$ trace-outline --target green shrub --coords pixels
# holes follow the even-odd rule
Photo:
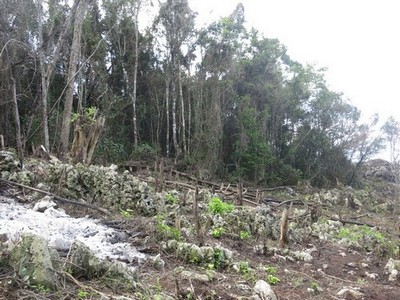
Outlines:
[[[157,150],[153,147],[148,144],[144,143],[144,144],[139,145],[132,151],[131,158],[132,160],[149,161],[153,161],[156,159],[157,155]]]
[[[225,231],[226,230],[222,227],[218,227],[218,228],[213,229],[211,233],[211,235],[215,238],[220,238]]]
[[[342,227],[337,234],[337,238],[345,241],[349,244],[364,248],[369,251],[373,251],[379,255],[383,256],[387,255],[391,256],[397,254],[399,250],[395,242],[389,237],[387,237],[376,229],[366,225],[360,226],[354,226],[348,227]]]
[[[251,233],[248,231],[240,231],[239,236],[240,239],[243,240],[247,239],[251,237]]]
[[[162,239],[173,239],[178,240],[181,238],[181,234],[180,230],[174,227],[172,227],[165,223],[165,219],[162,215],[158,215],[156,218],[156,229],[158,234],[159,234]]]
[[[168,204],[177,204],[179,201],[178,197],[177,197],[174,195],[170,193],[167,193],[165,196],[166,199]]]
[[[208,208],[209,212],[215,215],[216,214],[224,215],[225,214],[233,211],[235,207],[233,206],[235,205],[224,202],[218,197],[212,197],[209,202],[208,204]]]

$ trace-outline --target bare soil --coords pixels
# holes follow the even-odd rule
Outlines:
[[[221,269],[208,269],[207,265],[186,262],[176,255],[164,252],[160,246],[161,240],[155,236],[154,217],[135,217],[125,220],[116,214],[115,220],[119,221],[121,229],[133,234],[130,242],[141,251],[152,256],[159,254],[164,263],[162,267],[156,267],[151,261],[135,262],[139,270],[138,287],[129,289],[124,287],[119,290],[110,287],[100,279],[90,281],[80,278],[75,282],[66,279],[63,287],[57,292],[42,291],[37,287],[28,287],[22,280],[15,277],[14,271],[0,266],[0,299],[101,299],[101,292],[115,300],[117,295],[123,295],[130,299],[164,299],[167,295],[174,299],[250,299],[255,282],[260,279],[267,280],[267,273],[264,267],[272,267],[276,269],[274,277],[280,280],[272,286],[279,300],[332,299],[346,299],[385,300],[400,299],[400,280],[389,281],[384,269],[389,257],[365,250],[348,248],[332,240],[322,241],[312,236],[302,238],[300,242],[289,242],[287,248],[293,251],[315,248],[312,253],[313,259],[309,262],[289,259],[273,250],[277,244],[276,240],[266,241],[267,254],[256,251],[255,246],[265,242],[252,238],[242,240],[223,235],[217,239],[207,235],[192,241],[199,245],[220,245],[233,251],[235,263],[246,262],[248,267],[238,271],[234,266]],[[358,219],[359,222],[374,223],[380,231],[391,235],[394,240],[398,240],[398,214],[393,213],[369,214],[368,217]],[[358,296],[350,293],[341,296],[337,293],[345,288],[359,292]],[[355,214],[354,210],[340,207],[341,214]],[[73,208],[68,211],[79,215],[88,213],[88,211],[78,211]],[[331,215],[335,215],[335,211],[324,211]],[[204,274],[208,276],[208,280],[204,280]],[[203,275],[198,278],[195,274]]]

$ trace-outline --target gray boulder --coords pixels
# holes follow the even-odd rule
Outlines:
[[[100,277],[112,279],[118,279],[118,284],[123,284],[135,287],[137,278],[137,270],[133,267],[131,267],[124,263],[117,261],[113,261],[103,260],[95,256],[93,252],[86,245],[76,240],[72,245],[70,253],[68,270],[73,276],[78,278],[81,277],[91,279]],[[110,280],[110,284],[117,281]]]
[[[250,298],[253,300],[277,300],[277,297],[269,284],[263,280],[258,280],[255,285],[253,289],[253,296]]]
[[[39,236],[31,234],[26,234],[21,237],[21,242],[14,247],[11,252],[11,262],[16,268],[18,274],[27,284],[41,286],[52,289],[56,289],[57,277],[56,266],[53,265],[52,261],[56,262],[60,260],[57,252],[48,248],[45,240]]]

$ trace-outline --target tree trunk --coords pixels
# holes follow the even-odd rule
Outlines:
[[[81,163],[88,165],[91,163],[94,152],[98,139],[103,128],[105,123],[105,117],[100,117],[95,120],[93,120],[82,114],[78,119],[76,125],[74,133],[74,138],[71,149],[71,156],[76,163],[80,162]]]
[[[135,53],[134,71],[133,76],[133,91],[132,100],[133,116],[133,120],[134,142],[134,146],[137,147],[138,143],[138,139],[137,118],[136,108],[137,96],[137,80],[138,58],[139,54],[138,47],[138,41],[139,37],[138,32],[138,18],[140,7],[141,2],[140,0],[136,0],[135,2],[134,11],[134,19],[135,17],[134,23],[135,43],[134,41]]]
[[[18,106],[16,88],[16,82],[14,77],[12,75],[11,79],[12,83],[13,106],[14,116],[15,122],[16,140],[18,155],[21,165],[22,166],[23,165],[24,157],[24,150],[22,144],[21,132],[20,119]]]
[[[48,56],[49,62],[47,60],[45,53],[45,48],[43,36],[43,11],[42,0],[36,0],[35,3],[38,14],[38,53],[41,75],[41,86],[42,108],[42,121],[44,140],[44,145],[47,151],[50,151],[49,131],[48,124],[48,104],[47,100],[51,77],[55,67],[56,62],[58,59],[67,34],[72,24],[72,19],[79,4],[80,0],[75,0],[70,12],[66,20],[62,31],[58,38],[56,45],[52,49],[52,54]],[[53,34],[49,35],[53,37]]]
[[[177,100],[176,89],[176,83],[174,78],[175,72],[173,72],[172,81],[172,123],[173,121],[172,128],[173,141],[175,153],[175,159],[176,161],[179,155],[180,155],[180,151],[181,151],[178,143],[177,134],[177,129],[176,110],[176,104]],[[174,70],[175,68],[175,61],[176,60],[172,59],[172,66]]]
[[[188,92],[188,127],[187,144],[187,155],[190,155],[191,139],[191,134],[192,130],[191,128],[192,118],[191,120],[192,110],[190,98],[191,92],[189,87]],[[189,77],[190,79],[190,75],[189,73]]]
[[[170,155],[170,128],[169,109],[169,82],[167,78],[166,81],[165,99],[166,111],[166,120],[167,124],[166,129],[166,156],[169,157]]]
[[[71,121],[72,108],[73,104],[74,84],[74,78],[76,75],[77,65],[79,61],[81,43],[81,39],[82,25],[86,11],[87,7],[86,1],[82,1],[79,5],[76,13],[74,25],[73,39],[71,48],[71,52],[69,61],[68,76],[68,87],[66,91],[65,102],[63,114],[63,118],[61,131],[60,136],[60,146],[59,150],[61,155],[65,155],[68,151]]]
[[[185,112],[183,94],[183,86],[182,82],[181,69],[179,65],[178,67],[178,71],[179,89],[179,94],[181,102],[181,113],[182,131],[182,140],[184,153],[188,152],[187,151],[186,142],[186,135],[185,116]]]
[[[45,58],[43,40],[43,9],[41,1],[37,0],[36,4],[38,13],[38,30],[39,38],[38,45],[39,50],[38,52],[40,65],[41,77],[41,86],[42,108],[42,115],[44,146],[48,152],[50,149],[49,134],[48,123],[48,112],[47,101],[49,82],[50,82],[47,76],[51,75],[47,71],[51,71],[48,69],[46,72],[45,64]]]

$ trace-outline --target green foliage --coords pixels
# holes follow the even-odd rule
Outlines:
[[[313,294],[317,295],[318,294],[320,293],[321,289],[318,284],[319,283],[313,282],[311,282],[310,285],[310,289],[312,290]]]
[[[239,236],[240,239],[243,240],[249,239],[251,237],[251,233],[248,231],[240,231]]]
[[[41,284],[38,284],[34,285],[30,285],[30,287],[36,291],[36,292],[45,294],[46,293],[50,292],[50,289]]]
[[[99,142],[96,149],[96,161],[101,162],[105,159],[108,163],[108,161],[116,163],[117,162],[122,162],[128,160],[128,157],[127,152],[123,143],[119,143],[114,141],[110,138],[104,138],[99,140]]]
[[[224,234],[225,230],[223,227],[218,227],[214,229],[213,228],[211,235],[215,238],[219,238]]]
[[[167,224],[166,223],[164,216],[160,215],[156,215],[156,229],[158,234],[161,239],[171,239],[180,240],[181,236],[181,234],[180,230]]]
[[[222,265],[223,253],[221,249],[216,248],[215,250],[214,248],[214,259],[213,266],[214,264],[214,269],[218,270],[221,266]]]
[[[133,211],[132,209],[128,209],[124,210],[123,211],[122,208],[120,213],[122,217],[126,218],[130,218],[134,215],[132,215]]]
[[[232,212],[234,209],[235,208],[233,204],[230,204],[223,201],[218,197],[212,197],[209,202],[208,204],[208,208],[209,212],[215,215],[216,214],[224,215],[225,214]]]
[[[351,240],[358,241],[360,241],[366,236],[374,238],[378,242],[383,242],[384,238],[383,234],[378,231],[377,230],[366,225],[361,226],[343,227],[339,230],[337,237],[338,235],[338,238],[347,238]]]
[[[245,275],[249,274],[250,271],[249,264],[247,261],[241,261],[238,266],[239,268],[239,272],[243,275]]]
[[[177,197],[174,195],[170,193],[168,193],[165,195],[167,203],[170,204],[177,204],[179,201],[178,197]]]
[[[132,160],[143,161],[149,162],[155,160],[157,157],[157,151],[155,148],[148,144],[144,143],[137,146],[136,146],[132,152],[131,157]]]
[[[252,104],[249,96],[239,98],[238,121],[239,130],[238,138],[236,142],[236,149],[235,154],[238,176],[241,178],[246,178],[252,180],[258,180],[260,176],[264,176],[264,171],[267,165],[271,160],[271,154],[266,140],[262,133],[260,126],[264,122],[268,115],[267,111],[257,111],[257,108]]]
[[[268,266],[264,268],[267,274],[266,279],[266,280],[269,284],[274,285],[278,284],[280,281],[280,279],[276,276],[277,270],[277,268],[275,267]]]
[[[86,291],[79,289],[78,289],[77,293],[78,299],[85,299],[89,297],[90,295],[90,293]]]
[[[238,263],[238,267],[237,271],[242,275],[245,280],[252,284],[254,284],[256,278],[255,275],[256,275],[254,270],[250,268],[249,263],[246,261],[241,261]]]
[[[273,275],[269,274],[267,274],[266,280],[269,284],[274,285],[278,284],[280,281],[281,280],[277,277]]]
[[[97,112],[97,108],[95,107],[89,107],[84,110],[82,115],[78,113],[73,113],[71,116],[71,123],[75,122],[80,116],[85,118],[86,119],[91,121],[95,120],[95,119]]]
[[[265,38],[254,29],[248,31],[244,26],[244,6],[238,5],[234,12],[200,30],[196,29],[195,14],[185,1],[163,1],[153,27],[144,33],[139,32],[140,52],[135,51],[135,20],[131,16],[137,7],[137,1],[94,1],[91,9],[86,15],[82,28],[82,55],[88,58],[83,72],[76,73],[77,89],[83,107],[87,107],[81,115],[73,114],[70,121],[75,121],[84,116],[89,123],[96,117],[96,106],[108,120],[96,147],[96,163],[116,163],[130,160],[150,161],[160,156],[171,158],[177,154],[172,144],[176,142],[184,153],[177,159],[184,162],[185,169],[205,173],[210,177],[238,178],[268,185],[295,184],[303,178],[318,186],[328,186],[336,183],[336,179],[355,185],[360,171],[358,163],[380,150],[381,140],[375,138],[371,126],[359,125],[360,112],[346,100],[344,95],[330,90],[326,83],[324,70],[296,62],[288,56],[285,46],[276,39]],[[37,46],[44,51],[44,62],[53,61],[51,49],[57,35],[52,35],[47,31],[61,32],[70,9],[56,1],[49,3],[44,19],[44,44],[40,46],[28,36],[39,36],[37,21],[25,6],[35,9],[33,1],[6,1],[2,8],[4,15],[16,21],[8,24],[9,40],[15,42],[7,44],[9,59],[2,70],[1,87],[9,84],[10,62],[21,62],[15,71],[17,93],[25,96],[18,101],[22,129],[26,128],[27,144],[42,145],[42,121],[37,111],[37,103],[27,99],[41,99],[41,89],[31,83],[40,83],[42,73],[26,71],[35,69],[36,59],[26,59]],[[51,140],[58,136],[59,120],[64,106],[57,100],[68,80],[66,72],[61,72],[58,65],[50,80],[48,95],[49,133]],[[132,90],[136,57],[140,62],[138,68],[136,120],[140,144],[133,149],[133,127]],[[6,120],[13,120],[13,110],[8,106],[1,113],[3,135],[10,146],[15,144],[15,124]],[[383,129],[388,141],[394,145],[398,123],[391,119]],[[181,93],[186,102],[184,111],[179,103],[165,103],[167,90],[171,95],[174,86],[178,101]],[[69,59],[69,49],[61,49],[59,61]],[[172,108],[177,105],[177,124],[172,124]],[[176,77],[179,69],[193,69],[195,73],[190,76],[185,72]],[[12,89],[7,89],[1,99],[12,99]],[[157,48],[161,37],[165,40],[166,47]],[[177,128],[176,141],[172,138],[173,128]],[[145,11],[151,1],[141,4]],[[0,106],[5,108],[6,100],[0,100]],[[203,54],[195,59],[197,51]],[[182,45],[188,52],[182,53]]]
[[[369,251],[375,251],[378,255],[385,256],[392,256],[398,253],[399,251],[397,244],[389,237],[387,237],[376,229],[368,226],[367,225],[359,226],[354,225],[354,226],[340,228],[337,234],[337,238],[346,241],[352,245],[355,243],[356,246],[364,248]]]
[[[276,267],[268,266],[264,268],[266,272],[267,273],[271,275],[276,275],[277,271],[277,268]]]

